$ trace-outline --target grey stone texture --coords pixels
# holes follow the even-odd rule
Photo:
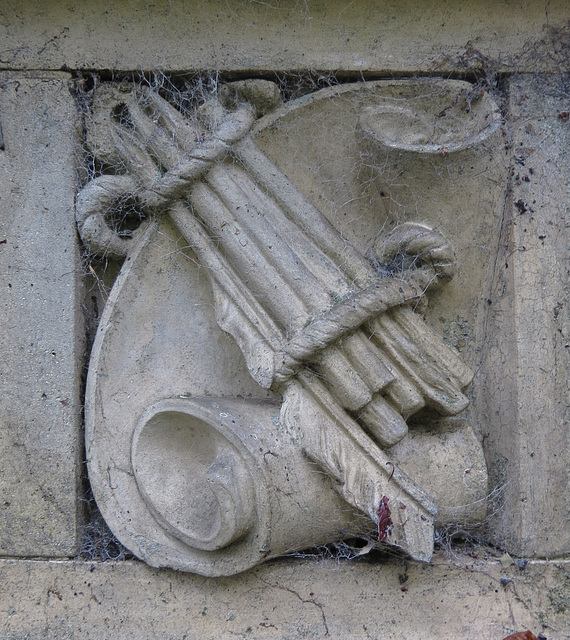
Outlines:
[[[380,3],[367,0],[352,2],[283,1],[253,2],[214,0],[207,2],[186,2],[182,0],[119,0],[109,3],[45,0],[41,2],[3,2],[0,11],[0,65],[9,68],[144,70],[160,69],[177,71],[198,70],[236,71],[250,73],[308,70],[363,73],[377,76],[417,72],[444,75],[451,72],[483,72],[489,67],[498,72],[529,71],[557,71],[568,66],[568,3],[564,0],[537,2],[480,0],[475,2],[428,0],[392,0]]]
[[[570,638],[570,567],[567,561],[555,563],[531,562],[522,570],[507,557],[501,561],[457,554],[436,557],[432,565],[407,564],[398,559],[351,563],[330,559],[283,559],[231,578],[210,579],[169,570],[154,570],[143,564],[130,561],[119,563],[0,561],[0,636],[5,640],[109,640],[233,640],[237,639],[256,640],[327,638],[338,640],[408,640],[423,638],[442,640],[485,639],[499,640],[516,631],[529,629],[550,639]]]
[[[190,639],[279,638],[498,639],[526,628],[551,640],[570,639],[568,360],[569,79],[570,11],[567,0],[542,2],[433,0],[314,2],[213,0],[208,2],[121,0],[104,3],[29,0],[0,3],[0,261],[0,609],[1,640],[84,638]],[[427,320],[475,371],[469,411],[485,451],[490,479],[489,513],[482,539],[497,543],[498,552],[469,544],[466,556],[454,546],[436,554],[428,566],[386,556],[345,561],[342,557],[280,558],[230,578],[205,578],[130,561],[111,563],[68,560],[80,548],[78,487],[83,451],[81,386],[87,360],[82,341],[82,277],[73,212],[79,134],[77,109],[69,89],[70,70],[78,70],[87,89],[91,70],[103,70],[106,79],[135,71],[205,71],[271,79],[285,71],[300,79],[310,70],[323,86],[331,77],[354,80],[417,75],[465,78],[495,90],[505,122],[502,156],[494,155],[481,184],[467,194],[464,208],[480,226],[470,227],[458,216],[450,229],[461,267],[452,284],[427,311]],[[204,333],[214,341],[222,359],[238,352],[228,335],[212,337],[213,307],[204,305]],[[246,393],[260,392],[241,362],[240,381]],[[419,465],[411,448],[400,452],[403,469]],[[445,156],[458,190],[464,173]],[[428,222],[442,225],[434,199]],[[505,157],[512,174],[503,182]],[[207,392],[199,380],[190,391]],[[181,379],[174,392],[188,393]]]
[[[80,390],[83,354],[80,326],[81,312],[81,273],[76,232],[73,216],[78,125],[78,115],[70,89],[70,76],[64,73],[32,74],[1,72],[0,77],[0,119],[3,136],[3,148],[0,152],[0,304],[2,318],[0,330],[0,555],[65,557],[75,554],[77,548],[78,480],[81,451],[81,407]]]
[[[489,432],[486,444],[491,474],[502,488],[497,496],[496,517],[491,529],[499,541],[514,553],[530,556],[555,557],[570,551],[570,443],[568,388],[570,370],[568,249],[570,245],[570,205],[568,96],[570,79],[567,75],[547,76],[524,74],[515,76],[509,82],[509,134],[512,154],[511,184],[506,203],[492,291],[489,301],[491,312],[486,335],[485,388],[478,402],[487,402]]]

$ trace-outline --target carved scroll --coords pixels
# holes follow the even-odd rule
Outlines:
[[[448,240],[424,224],[407,222],[378,237],[371,255],[365,256],[353,247],[257,145],[251,133],[256,117],[277,107],[278,94],[273,83],[251,81],[225,86],[217,99],[203,105],[199,120],[192,125],[164,99],[149,89],[120,94],[114,88],[102,91],[94,108],[99,129],[90,134],[92,149],[105,161],[126,167],[125,175],[104,175],[89,182],[77,197],[77,221],[81,236],[92,251],[133,257],[144,249],[152,232],[146,224],[128,240],[109,229],[104,213],[130,200],[148,216],[168,215],[210,277],[218,325],[236,341],[255,382],[282,399],[279,423],[299,451],[326,473],[353,515],[341,518],[346,531],[365,533],[356,514],[363,513],[377,523],[381,506],[399,505],[381,538],[423,561],[431,558],[436,505],[427,493],[391,463],[385,451],[407,436],[407,418],[426,406],[444,416],[459,415],[469,403],[463,392],[473,374],[412,309],[426,294],[452,279],[455,259]],[[189,398],[186,404],[166,399],[147,409],[133,430],[130,463],[142,500],[160,527],[184,545],[175,557],[191,556],[187,560],[158,558],[123,533],[127,545],[151,562],[218,575],[207,559],[234,558],[221,572],[230,573],[303,544],[292,532],[275,537],[276,516],[269,514],[260,493],[269,480],[249,475],[258,463],[245,461],[255,453],[240,444],[249,429],[241,418],[238,431],[218,424],[204,400]],[[169,428],[175,441],[181,431],[200,447],[219,452],[198,464],[196,473],[205,480],[201,490],[179,464],[178,482],[196,487],[191,504],[180,500],[181,485],[170,495],[147,462],[155,449],[168,451]],[[88,444],[92,482],[97,495],[103,461],[94,441],[96,389],[101,355],[91,363],[88,387]],[[264,409],[255,404],[244,413],[255,417],[257,433],[271,433],[271,405]],[[343,536],[333,518],[334,535],[327,526],[317,535],[319,543]],[[252,555],[251,536],[262,527],[268,540]],[[369,145],[370,114],[360,128],[364,146]],[[109,487],[102,489],[101,502],[109,502]],[[102,354],[104,333],[93,352]],[[205,533],[195,533],[201,522],[207,523]],[[168,466],[168,458],[158,457],[156,462]],[[191,132],[201,128],[198,142]],[[295,458],[296,470],[306,464]],[[115,301],[123,283],[117,283]]]

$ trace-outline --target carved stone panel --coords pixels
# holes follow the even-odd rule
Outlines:
[[[495,248],[506,178],[499,108],[489,96],[460,81],[422,80],[345,85],[325,90],[282,106],[276,86],[264,80],[225,84],[193,114],[184,114],[155,89],[109,84],[96,88],[88,120],[87,143],[103,173],[87,182],[77,197],[77,222],[83,241],[97,254],[127,257],[103,313],[92,353],[86,395],[87,454],[91,483],[104,517],[120,540],[147,563],[215,575],[233,574],[279,554],[356,536],[397,547],[419,560],[431,559],[435,526],[480,524],[486,513],[487,471],[480,440],[487,427],[469,407],[473,370],[481,365],[477,330],[486,316],[490,258]],[[133,213],[146,219],[136,230],[126,231],[116,220]]]

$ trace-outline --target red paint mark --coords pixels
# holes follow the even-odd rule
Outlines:
[[[391,517],[391,512],[388,505],[389,499],[387,496],[383,496],[377,511],[378,519],[378,540],[381,542],[385,540],[393,529],[393,523]]]
[[[507,637],[502,640],[538,640],[537,638],[532,632],[528,631],[523,631],[525,632],[520,632],[510,635]]]

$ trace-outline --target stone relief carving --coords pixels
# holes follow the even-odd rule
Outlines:
[[[482,449],[465,412],[473,371],[424,319],[428,298],[443,291],[455,275],[456,261],[451,238],[430,224],[431,211],[439,207],[441,219],[455,215],[455,201],[445,192],[446,178],[424,202],[418,201],[413,182],[429,180],[439,163],[456,157],[458,166],[481,164],[501,128],[498,108],[487,94],[473,95],[467,82],[430,80],[343,85],[282,105],[276,84],[263,80],[227,83],[190,118],[152,89],[109,84],[97,88],[87,128],[87,143],[100,165],[111,169],[87,183],[77,196],[77,224],[82,239],[92,252],[126,258],[102,315],[92,353],[86,390],[86,442],[90,478],[101,512],[118,539],[147,563],[213,576],[233,574],[284,553],[358,536],[398,547],[417,560],[431,559],[435,526],[456,521],[476,523],[486,516],[487,473]],[[112,218],[125,210],[138,212],[145,221],[127,236],[113,228]],[[332,138],[331,155],[323,157],[319,138]],[[430,428],[407,425],[418,411]],[[331,206],[344,188],[342,206]],[[321,182],[321,199],[310,186]]]

